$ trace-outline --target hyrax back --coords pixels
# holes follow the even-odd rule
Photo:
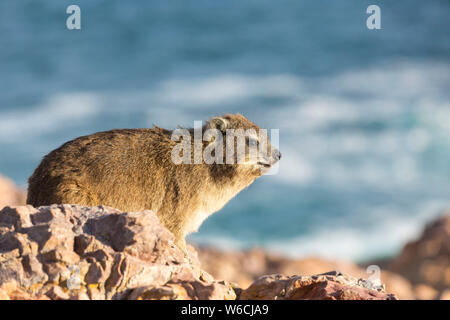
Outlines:
[[[246,153],[246,164],[207,164],[203,162],[199,164],[175,164],[172,159],[172,151],[179,142],[172,139],[172,131],[155,127],[151,129],[133,129],[113,130],[80,137],[66,143],[46,156],[29,179],[27,203],[36,206],[64,203],[77,204],[90,206],[103,205],[114,207],[124,211],[153,210],[165,226],[174,233],[178,245],[184,249],[184,239],[187,234],[196,230],[209,215],[221,209],[231,198],[261,175],[261,169],[275,163],[280,157],[279,151],[271,148],[268,156],[260,155],[252,160]],[[202,128],[202,132],[208,129],[216,129],[224,133],[224,142],[227,129],[260,129],[240,114],[213,118]],[[215,141],[204,141],[201,148],[204,148]],[[189,129],[189,132],[193,138],[193,129]],[[192,150],[194,150],[194,139],[192,139]]]

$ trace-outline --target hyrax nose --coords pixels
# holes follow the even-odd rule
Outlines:
[[[275,161],[279,161],[281,158],[281,152],[279,150],[275,149],[272,153],[272,156]]]

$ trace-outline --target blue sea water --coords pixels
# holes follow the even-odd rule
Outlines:
[[[189,237],[192,241],[230,248],[261,247],[295,256],[310,255],[359,260],[393,254],[408,240],[416,236],[424,224],[450,205],[450,41],[449,28],[450,2],[445,0],[375,1],[347,0],[243,0],[150,1],[76,0],[72,1],[2,0],[0,4],[0,172],[25,187],[27,179],[44,155],[73,137],[113,128],[147,127],[157,124],[162,127],[193,126],[194,120],[205,120],[214,115],[239,112],[264,128],[280,129],[280,148],[283,154],[278,174],[262,177],[204,223],[199,232]],[[81,7],[82,29],[70,31],[66,29],[66,9],[72,3]],[[382,15],[382,30],[368,30],[366,8],[371,4],[380,5]]]

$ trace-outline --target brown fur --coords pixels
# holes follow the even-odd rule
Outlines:
[[[151,129],[133,129],[113,130],[80,137],[66,143],[46,156],[29,179],[27,203],[36,206],[64,203],[79,204],[90,206],[105,205],[117,208],[123,211],[134,211],[148,209],[155,211],[161,221],[175,236],[178,245],[185,250],[184,238],[189,233],[197,230],[201,223],[211,214],[219,210],[235,195],[254,181],[261,173],[255,165],[235,164],[185,164],[175,165],[171,159],[171,151],[178,142],[171,140],[172,131],[156,127]],[[238,114],[211,119],[203,130],[210,127],[221,128],[221,119],[225,119],[228,128],[259,129],[256,125]]]

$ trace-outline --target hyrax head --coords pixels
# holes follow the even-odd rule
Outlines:
[[[224,116],[215,117],[209,120],[204,129],[205,144],[204,149],[205,162],[234,166],[238,169],[257,176],[261,175],[268,171],[274,164],[280,160],[281,154],[279,150],[272,146],[268,138],[267,131],[262,129],[258,126],[239,114],[234,115],[228,114]]]

